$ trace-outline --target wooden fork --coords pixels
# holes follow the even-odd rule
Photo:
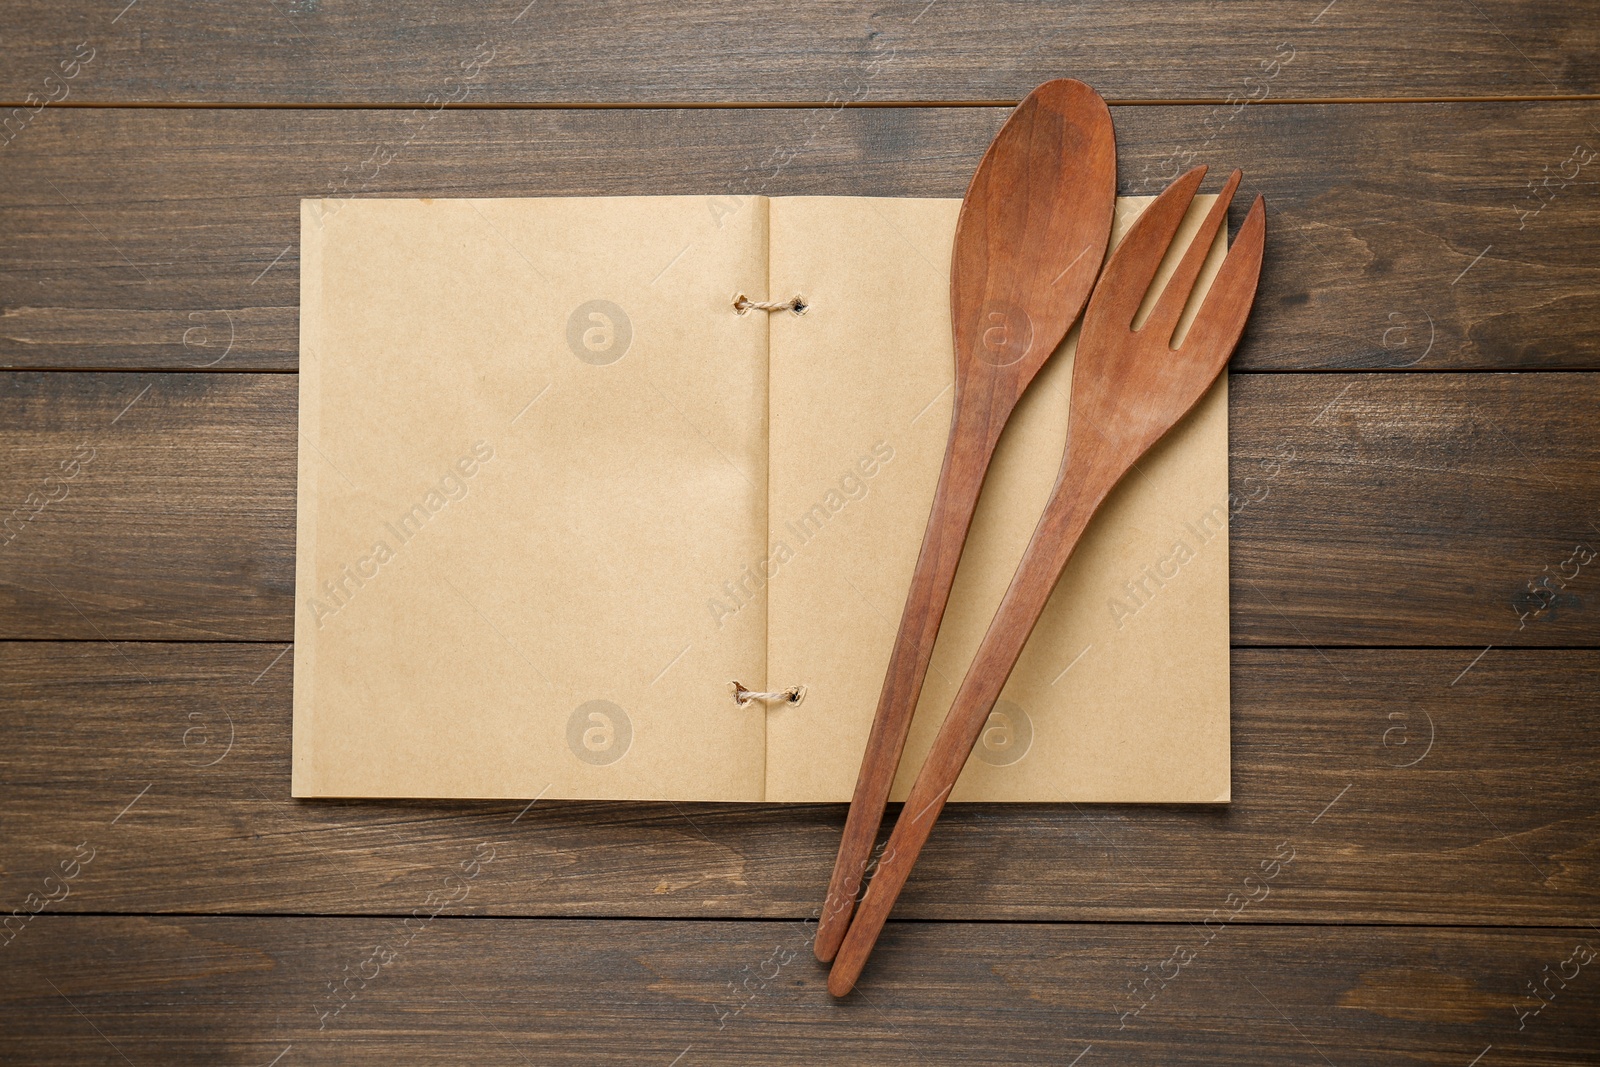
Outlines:
[[[1205,173],[1203,165],[1180,177],[1142,214],[1112,256],[1090,298],[1074,363],[1066,453],[1058,479],[1022,560],[918,776],[834,962],[827,987],[838,997],[852,990],[899,893],[1057,581],[1096,509],[1131,466],[1198,402],[1223,369],[1242,332],[1257,286],[1265,233],[1264,201],[1258,195],[1181,345],[1171,347],[1175,329],[1241,177],[1235,169],[1141,328],[1133,330],[1134,318]]]

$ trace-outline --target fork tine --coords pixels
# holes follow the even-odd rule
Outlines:
[[[1242,333],[1257,286],[1264,248],[1265,222],[1264,197],[1257,195],[1237,235],[1184,340],[1182,348],[1216,355],[1226,362]]]
[[[1140,329],[1150,329],[1170,342],[1177,324],[1189,299],[1202,266],[1209,254],[1219,227],[1225,224],[1229,206],[1242,177],[1242,170],[1234,169],[1162,292],[1155,307]]]
[[[1201,164],[1176,179],[1138,218],[1114,251],[1096,287],[1086,315],[1115,316],[1123,327],[1129,327],[1207,169]]]

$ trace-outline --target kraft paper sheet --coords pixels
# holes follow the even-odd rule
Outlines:
[[[468,200],[310,200],[302,203],[302,300],[293,785],[295,796],[531,798],[813,802],[850,799],[948,437],[953,375],[948,273],[957,199],[628,197]],[[951,798],[956,801],[1223,802],[1229,800],[1228,489],[1225,379],[1114,491],[1080,545]],[[1065,443],[1071,337],[1025,395],[1003,437],[981,499],[894,792],[903,798],[1010,578],[1057,473]],[[736,705],[729,682],[763,691],[806,686],[800,705]],[[734,310],[736,298],[805,301],[804,313]],[[1149,200],[1119,201],[1117,237]],[[1200,197],[1179,237],[1182,249],[1211,198]],[[1201,285],[1220,263],[1220,237]]]

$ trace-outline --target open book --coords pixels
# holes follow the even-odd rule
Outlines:
[[[958,199],[687,197],[303,201],[300,411],[293,777],[294,795],[814,802],[850,799],[949,434],[953,372],[948,273]],[[956,801],[1225,802],[1230,797],[1226,379],[1112,493],[1079,546],[951,798]],[[892,796],[903,798],[1014,570],[1062,461],[1071,379],[1071,337],[1033,383],[1006,429],[984,490]],[[804,686],[802,700],[736,702],[730,682],[768,693]],[[1114,240],[1149,200],[1120,201]],[[1176,247],[1181,251],[1212,198],[1198,197]],[[1220,237],[1200,289],[1221,262]]]

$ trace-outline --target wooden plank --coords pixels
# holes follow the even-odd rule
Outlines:
[[[135,634],[159,639],[272,638],[291,633],[294,573],[296,379],[293,375],[93,374],[18,373],[5,375],[1,391],[9,452],[0,515],[0,608],[7,634],[121,638]]]
[[[1600,630],[1595,589],[1600,572],[1600,441],[1591,429],[1600,406],[1600,377],[1591,374],[1236,376],[1231,383],[1230,486],[1236,496],[1265,498],[1240,504],[1230,530],[1233,635],[1236,643],[1284,645],[1319,644],[1596,645]]]
[[[1600,443],[1591,431],[1600,396],[1600,375],[1572,374],[1236,375],[1231,393],[1233,514],[1231,534],[1234,642],[1273,645],[1600,646],[1600,617],[1593,592],[1600,561],[1584,557],[1600,547]],[[292,632],[296,379],[291,375],[12,373],[0,376],[11,463],[0,479],[0,520],[9,539],[0,551],[0,638],[288,640]],[[65,480],[62,467],[81,454],[77,476]]]
[[[893,1064],[1469,1064],[1557,1064],[1585,1059],[1600,1038],[1600,994],[1593,928],[1543,930],[1238,927],[1205,939],[1197,929],[1154,926],[890,924],[857,996],[832,1002],[807,946],[809,926],[793,923],[617,922],[434,918],[425,910],[415,919],[43,917],[11,946],[0,979],[0,1038],[16,1061],[34,1064],[134,1063],[573,1064],[854,1063]],[[1549,995],[1535,1002],[1524,986],[1548,980]],[[500,877],[490,865],[477,881]]]
[[[1006,111],[1001,108],[922,108],[504,111],[135,109],[47,109],[6,150],[7,179],[0,191],[0,366],[42,368],[293,369],[296,359],[299,198],[324,195],[823,194],[959,196]],[[1600,147],[1587,103],[1534,104],[1283,105],[1234,108],[1153,106],[1116,108],[1122,192],[1151,193],[1192,162],[1246,169],[1245,192],[1265,192],[1269,207],[1268,252],[1256,312],[1234,364],[1240,369],[1463,368],[1594,368],[1600,351]]]
[[[1239,921],[1558,925],[1588,922],[1600,905],[1600,742],[1591,726],[1600,712],[1600,652],[1470,651],[1236,650],[1234,658],[1234,800],[1230,806],[954,805],[942,819],[897,907],[901,919],[1213,922],[1241,908]],[[495,854],[495,879],[463,901],[469,914],[584,917],[793,918],[816,916],[837,848],[845,806],[293,800],[289,797],[291,663],[282,645],[0,643],[0,699],[7,743],[0,753],[3,904],[13,908],[82,843],[95,854],[52,912],[406,913],[478,848]]]
[[[1383,4],[1330,4],[1325,0],[1253,0],[1221,6],[1196,0],[1156,0],[1138,5],[1014,3],[995,13],[977,5],[908,0],[886,5],[849,0],[799,7],[768,2],[730,7],[701,0],[661,8],[640,2],[591,7],[504,0],[456,9],[411,2],[279,3],[242,8],[233,4],[111,0],[63,5],[27,0],[8,9],[7,47],[0,61],[0,99],[21,103],[29,96],[77,102],[417,103],[430,97],[488,103],[1016,100],[1041,81],[1071,73],[1115,99],[1416,97],[1593,93],[1600,89],[1600,32],[1582,4],[1529,0],[1475,7],[1444,0],[1396,0]],[[93,57],[75,67],[60,64],[79,55]],[[46,77],[75,71],[68,81],[46,82]]]

